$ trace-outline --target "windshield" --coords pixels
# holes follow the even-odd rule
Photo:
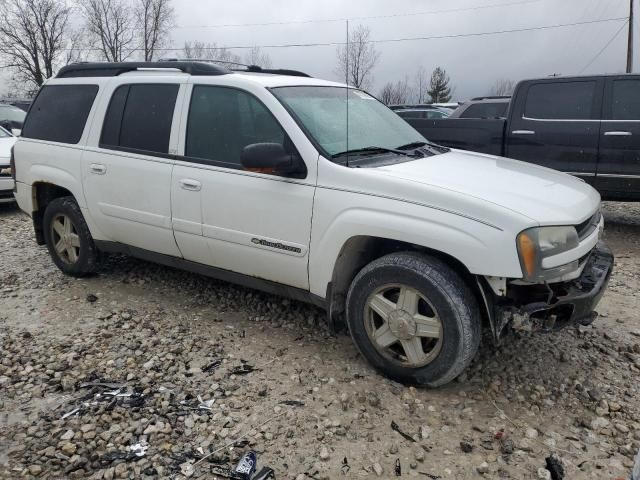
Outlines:
[[[7,120],[15,122],[23,122],[26,115],[26,113],[22,110],[12,106],[0,105],[0,120]]]
[[[275,96],[292,111],[315,141],[330,156],[351,150],[365,149],[372,146],[393,149],[418,142],[426,142],[423,136],[415,130],[395,113],[373,97],[361,91],[342,87],[297,86],[295,87],[279,87],[271,89]],[[348,140],[347,137],[347,93],[348,95]]]

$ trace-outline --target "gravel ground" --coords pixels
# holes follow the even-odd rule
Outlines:
[[[395,464],[399,462],[402,477],[471,479],[475,478],[552,479],[545,460],[559,461],[566,479],[625,479],[640,445],[640,321],[639,316],[640,204],[606,204],[606,237],[617,256],[615,272],[599,309],[601,317],[590,327],[533,336],[511,335],[498,349],[485,341],[471,368],[452,384],[437,390],[407,388],[377,375],[358,354],[348,337],[328,334],[323,312],[313,307],[122,256],[106,256],[96,277],[84,279],[65,277],[52,264],[45,248],[36,246],[30,220],[12,206],[0,209],[0,478],[217,478],[211,468],[232,465],[246,449],[258,451],[260,465],[271,465],[279,479],[395,478]]]

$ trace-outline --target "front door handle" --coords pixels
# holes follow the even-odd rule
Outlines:
[[[531,130],[516,130],[512,131],[513,136],[514,135],[534,135],[535,133],[535,131]]]
[[[90,169],[91,173],[102,175],[106,173],[106,166],[101,164],[95,164],[95,163],[90,165]]]
[[[201,184],[199,181],[191,179],[181,179],[179,182],[181,186],[182,189],[190,191],[200,191],[201,189]]]
[[[606,136],[632,136],[632,132],[626,131],[607,131],[603,133]]]

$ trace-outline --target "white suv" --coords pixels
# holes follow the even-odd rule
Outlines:
[[[117,251],[317,304],[328,311],[330,326],[347,325],[354,342],[373,367],[402,382],[435,386],[451,381],[469,364],[478,349],[483,321],[497,342],[507,326],[524,330],[550,330],[573,322],[590,323],[611,272],[613,257],[599,239],[602,228],[599,193],[575,177],[513,160],[451,150],[430,143],[378,100],[362,91],[295,72],[252,68],[240,73],[206,63],[178,62],[67,65],[41,89],[25,121],[23,135],[14,148],[16,195],[20,208],[33,217],[37,242],[47,245],[54,262],[65,273],[78,276],[94,272],[98,251]]]

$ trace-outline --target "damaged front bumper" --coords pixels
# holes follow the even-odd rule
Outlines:
[[[570,324],[590,325],[598,316],[594,310],[604,293],[613,268],[614,256],[604,242],[599,242],[589,255],[580,277],[573,281],[550,284],[526,285],[510,285],[507,299],[496,302],[494,309],[493,325],[495,338],[498,339],[504,328],[509,325],[514,329],[522,331],[549,331],[558,329]]]

